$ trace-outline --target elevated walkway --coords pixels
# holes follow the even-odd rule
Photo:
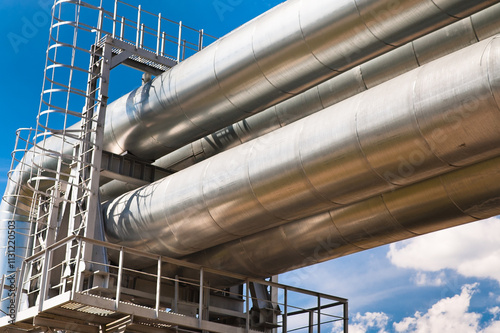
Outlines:
[[[197,332],[202,331],[226,333],[261,332],[311,332],[331,331],[333,325],[338,322],[347,331],[347,299],[328,295],[258,279],[251,279],[240,275],[214,270],[191,263],[155,255],[79,236],[73,236],[53,244],[44,251],[25,260],[19,275],[22,279],[17,281],[14,315],[0,318],[0,327],[6,332],[38,332],[45,330],[64,330],[70,332],[165,332],[178,331]],[[91,248],[95,250],[106,250],[110,257],[117,259],[118,264],[79,260],[73,267],[51,260],[63,253],[69,244],[82,248]],[[43,261],[47,264],[45,274],[26,275]],[[131,263],[142,268],[129,267]],[[256,288],[265,292],[253,292]],[[219,286],[236,285],[232,288]]]

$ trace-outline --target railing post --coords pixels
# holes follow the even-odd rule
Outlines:
[[[48,268],[50,264],[51,252],[46,249],[45,248],[44,260],[43,269],[42,267],[41,281],[39,293],[39,307],[38,305],[39,312],[43,312],[43,306],[45,299],[46,295],[46,291],[48,287]]]
[[[14,307],[15,305],[16,313],[20,312],[20,307],[22,295],[23,287],[22,289],[24,278],[23,278],[26,268],[27,264],[23,259],[23,262],[21,266],[21,269],[17,268],[16,271],[18,282],[17,280],[16,287],[16,297]]]
[[[308,333],[313,333],[313,326],[314,316],[314,312],[313,310],[309,310],[309,320]]]
[[[188,41],[184,40],[183,41],[182,56],[182,60],[186,59],[185,58],[186,46],[186,42]]]
[[[160,53],[160,48],[161,30],[161,13],[159,13],[158,15],[158,19],[157,36],[156,54],[158,56]]]
[[[158,258],[157,277],[156,294],[155,313],[157,319],[159,316],[160,297],[161,287],[161,266],[162,262],[161,257],[160,255]]]
[[[203,327],[202,326],[203,308],[203,297],[204,289],[203,291],[204,283],[204,271],[202,266],[200,269],[200,280],[199,299],[199,318],[198,316],[199,328]]]
[[[82,240],[78,238],[75,239],[79,241],[78,242],[77,255],[73,280],[73,285],[71,298],[73,298],[76,292],[81,291],[79,290],[80,280],[80,273],[79,275],[80,270],[81,254],[80,256],[81,248],[82,243],[81,245]],[[71,240],[67,241],[71,243]],[[69,246],[68,249],[70,248]]]
[[[162,32],[161,43],[161,56],[165,56],[165,52],[164,51],[165,47],[166,33],[164,32]]]
[[[103,25],[104,13],[102,8],[100,6],[99,9],[98,25],[97,30],[97,41],[99,41],[101,39],[102,35]],[[78,29],[76,26],[75,29]]]
[[[2,296],[4,291],[4,287],[6,274],[3,274],[2,277],[0,285],[0,304],[2,300]]]
[[[321,319],[321,298],[319,294],[318,295],[318,300],[317,307],[318,305],[317,323],[318,327],[317,329],[317,333],[320,333]]]
[[[125,22],[125,17],[122,17],[121,19],[120,34],[120,38],[118,39],[123,40],[124,40],[124,36]]]
[[[114,3],[113,19],[112,34],[112,38],[114,39],[116,35],[116,29],[117,11],[117,0],[115,0]]]
[[[140,30],[141,28],[141,22],[140,24],[141,18],[141,5],[138,5],[138,12],[136,28],[136,48],[139,48]]]
[[[121,292],[121,288],[123,269],[123,258],[124,254],[123,247],[120,247],[119,262],[118,272],[117,281],[116,294],[115,305],[115,309],[118,309]]]
[[[202,50],[203,46],[203,42],[204,30],[202,29],[200,30],[199,31],[199,36],[198,47],[198,51]]]
[[[287,295],[287,289],[285,286],[284,291],[284,311],[282,323],[282,333],[286,333],[287,331],[287,318],[288,314],[287,303],[288,302]]]
[[[249,281],[248,277],[245,282],[246,288],[246,328],[246,332],[248,333],[250,329],[250,312],[249,314],[250,308],[249,304],[250,300]]]
[[[344,318],[344,333],[348,333],[348,302],[346,302],[343,304]]]
[[[182,21],[180,21],[179,24],[178,40],[177,57],[177,63],[181,62],[180,61],[181,52],[182,34]]]
[[[140,29],[140,40],[139,44],[140,48],[143,48],[144,35],[145,25],[143,24],[141,24]]]

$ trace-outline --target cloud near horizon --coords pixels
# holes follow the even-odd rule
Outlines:
[[[390,245],[387,255],[392,264],[398,267],[417,270],[414,282],[418,285],[440,285],[444,278],[442,274],[429,274],[423,272],[439,272],[446,269],[452,269],[463,276],[475,278],[486,278],[496,280],[500,285],[500,220],[497,216],[485,220],[468,224],[450,229],[440,231]]]
[[[367,312],[363,314],[358,313],[350,318],[349,332],[356,333],[385,333],[389,332],[406,333],[426,333],[430,332],[449,333],[463,332],[474,333],[495,333],[500,332],[500,307],[497,306],[487,309],[492,318],[485,322],[481,322],[483,315],[475,312],[469,312],[470,302],[474,294],[479,291],[479,283],[463,285],[459,294],[441,299],[431,306],[425,313],[417,311],[413,316],[407,317],[398,322],[390,322],[390,316],[382,312]],[[331,333],[342,333],[341,323],[338,323],[332,328]]]
[[[478,283],[463,286],[461,293],[454,296],[442,299],[436,303],[424,314],[417,311],[413,317],[406,317],[401,321],[393,324],[395,331],[399,333],[404,332],[424,333],[425,332],[439,332],[443,333],[452,332],[478,332],[479,322],[482,316],[476,313],[469,313],[468,310],[472,296],[477,291]]]

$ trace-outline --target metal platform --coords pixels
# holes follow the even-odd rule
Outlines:
[[[21,291],[16,303],[15,320],[9,317],[0,318],[0,325],[6,332],[38,332],[44,329],[56,329],[79,332],[138,332],[203,331],[227,333],[273,331],[282,333],[291,331],[314,332],[330,330],[333,323],[339,322],[347,328],[348,303],[346,299],[292,287],[264,280],[252,279],[239,275],[215,270],[174,259],[158,256],[128,248],[74,235],[54,244],[44,251],[26,259],[20,273],[22,280],[18,281],[17,290]],[[82,248],[92,248],[96,250],[106,250],[110,257],[116,259],[118,264],[79,260],[72,266],[53,260],[66,250],[68,244]],[[27,275],[41,260],[47,262],[45,274]],[[217,285],[227,285],[231,281],[237,288],[221,288]],[[267,293],[275,295],[273,301],[263,295]],[[142,269],[125,266],[133,263]],[[300,304],[315,304],[307,308]],[[263,289],[264,293],[255,292],[255,289]]]

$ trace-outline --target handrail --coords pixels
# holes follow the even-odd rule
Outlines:
[[[102,291],[112,301],[111,310],[120,311],[122,302],[128,302],[126,296],[134,295],[134,291],[127,288],[123,281],[134,279],[149,281],[155,285],[149,303],[138,303],[137,305],[153,310],[155,319],[161,318],[161,313],[177,309],[179,285],[196,289],[197,298],[183,301],[195,308],[196,317],[199,327],[203,327],[203,322],[210,319],[210,311],[218,311],[216,306],[213,310],[208,304],[210,296],[221,293],[234,299],[238,299],[245,303],[239,318],[246,318],[245,328],[248,333],[253,328],[251,325],[252,311],[267,311],[274,314],[274,325],[282,327],[281,333],[308,328],[311,333],[315,326],[319,331],[321,326],[342,321],[345,327],[347,320],[347,299],[322,293],[227,272],[184,261],[97,240],[78,235],[72,235],[58,241],[25,259],[23,265],[23,271],[37,266],[42,268],[42,272],[35,273],[20,286],[24,293],[37,298],[37,304],[31,304],[43,312],[45,301],[50,298],[47,289],[47,280],[54,281],[52,274],[60,274],[61,282],[56,286],[65,286],[66,281],[72,281],[71,291],[61,287],[60,293],[67,291],[73,295],[92,295],[97,298]],[[117,263],[104,263],[85,260],[79,256],[75,260],[51,263],[50,259],[58,249],[64,248],[68,244],[78,249],[89,246],[102,247],[112,252],[118,252]],[[210,278],[216,275],[237,280],[247,286],[238,292],[230,291],[210,286]],[[156,267],[146,272],[126,267],[125,255],[131,255],[141,258],[138,260],[150,260]],[[249,287],[251,283],[276,288],[278,297],[272,301],[250,293]],[[193,270],[193,278],[163,275],[162,268],[165,263]],[[83,283],[85,279],[90,282],[90,276],[103,273],[114,283],[103,286]],[[301,322],[299,326],[290,324],[288,317],[308,313],[308,324]],[[303,295],[315,298],[318,306],[306,308],[293,303],[302,303]],[[174,288],[174,297],[167,298],[161,289],[166,287]],[[342,307],[342,314],[330,313],[324,311],[338,306]],[[64,267],[72,267],[72,275],[58,273],[64,270]],[[260,308],[256,305],[261,301],[268,302],[268,307]],[[93,265],[102,267],[93,272],[87,269]],[[301,294],[299,298],[294,299],[290,292]],[[295,308],[298,311],[288,311]]]
[[[239,274],[215,269],[194,263],[164,256],[160,256],[161,262],[196,270],[203,270],[207,273],[210,273],[242,281],[247,281],[281,289],[285,289],[289,291],[301,293],[313,296],[320,296],[320,297],[336,301],[343,304],[349,301],[347,299],[318,292],[314,292],[309,290],[260,279],[252,278]],[[73,235],[64,238],[47,247],[46,251],[52,251],[71,241],[86,242],[97,246],[104,247],[109,249],[143,257],[154,260],[158,260],[159,255],[119,245],[85,237],[78,235]],[[26,258],[25,262],[33,261],[38,258],[43,256],[44,252],[40,252]]]

